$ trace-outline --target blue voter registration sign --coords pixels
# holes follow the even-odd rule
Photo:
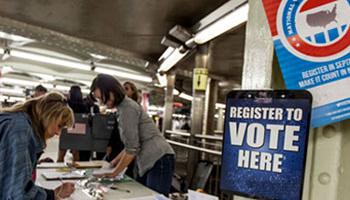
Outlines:
[[[242,90],[230,92],[227,97],[225,116],[224,138],[223,142],[221,175],[220,186],[222,190],[231,192],[239,195],[266,199],[297,200],[301,199],[302,194],[308,137],[312,97],[308,91],[302,90]]]

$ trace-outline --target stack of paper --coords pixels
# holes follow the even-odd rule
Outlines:
[[[64,172],[54,172],[50,171],[52,172],[46,172],[42,173],[42,176],[47,180],[53,180],[70,179],[80,179],[85,178],[85,175],[77,172],[68,172],[70,173]]]

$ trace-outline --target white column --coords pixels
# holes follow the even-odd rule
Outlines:
[[[304,183],[303,196],[304,200],[331,200],[349,199],[350,193],[350,120],[333,124],[319,128],[310,130]],[[277,79],[272,77],[273,46],[271,36],[262,3],[261,1],[249,0],[250,11],[247,24],[242,85],[242,89],[256,89],[271,88],[272,84],[274,88],[281,88],[281,83],[278,83]],[[234,200],[243,200],[248,198],[235,196]],[[278,70],[273,76],[282,76]]]
[[[271,88],[272,80],[272,73],[273,51],[273,45],[271,36],[265,12],[263,8],[262,1],[253,0],[249,0],[249,10],[248,21],[246,27],[246,38],[245,42],[244,63],[242,77],[242,89],[262,89]],[[246,200],[251,198],[247,198],[238,196],[234,196],[234,200]]]

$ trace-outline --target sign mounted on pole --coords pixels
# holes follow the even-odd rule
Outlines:
[[[255,91],[233,91],[228,94],[226,104],[221,175],[220,186],[222,190],[233,192],[234,194],[265,199],[296,200],[301,200],[302,194],[306,156],[310,117],[312,97],[310,93],[306,91],[278,90],[273,91],[263,90],[257,90]]]
[[[312,127],[317,127],[332,123],[337,122],[350,118],[350,90],[348,89],[350,82],[350,0],[263,0],[264,7],[267,15],[276,51],[286,85],[288,89],[307,89],[312,93],[314,101],[311,123]]]
[[[208,73],[208,69],[206,68],[194,68],[194,74],[193,85],[195,90],[200,90],[205,91],[207,86]]]

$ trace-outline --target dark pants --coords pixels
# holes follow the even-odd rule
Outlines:
[[[86,151],[80,150],[79,153],[79,161],[90,161],[91,155],[91,151]]]
[[[172,178],[174,171],[175,159],[174,155],[170,154],[166,154],[157,161],[154,166],[141,177],[137,179],[139,182],[155,191],[165,195],[168,196],[170,190],[172,179]]]

